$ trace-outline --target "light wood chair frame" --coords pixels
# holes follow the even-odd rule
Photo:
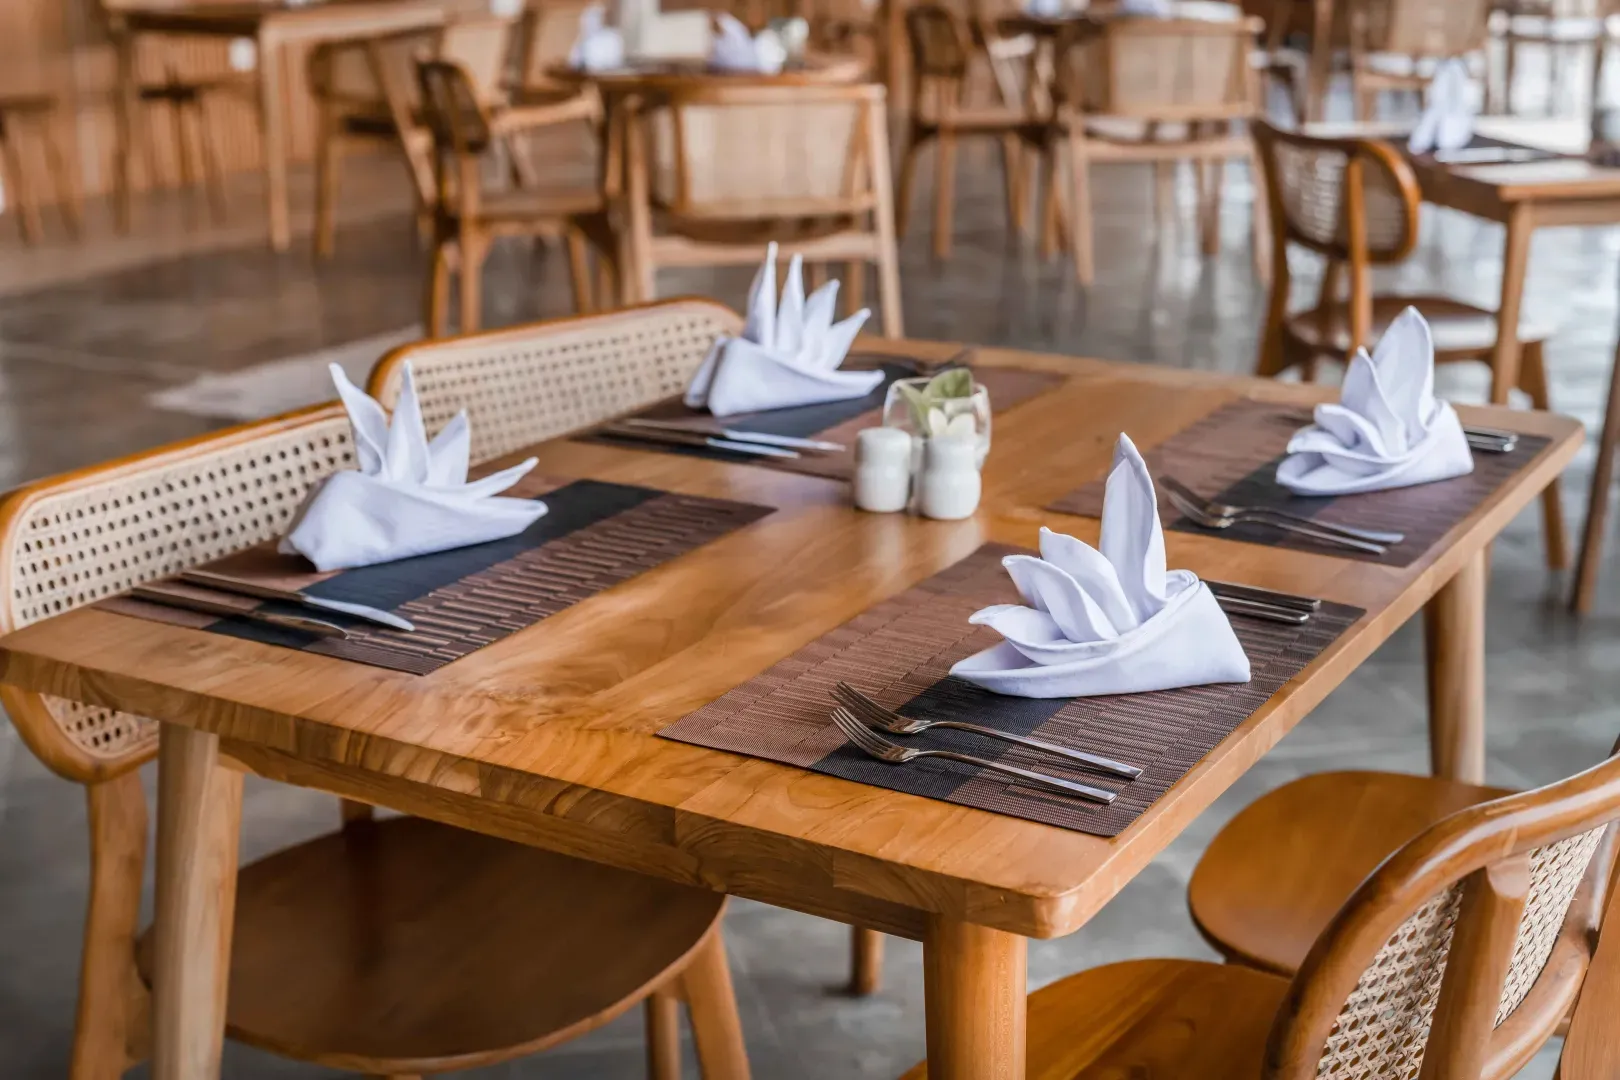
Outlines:
[[[21,93],[12,95],[0,94],[0,173],[3,177],[9,211],[16,217],[21,238],[28,246],[38,243],[44,233],[41,211],[27,162],[19,144],[19,137],[30,129],[36,137],[52,184],[56,207],[70,236],[77,239],[82,231],[81,193],[77,174],[63,150],[60,135],[61,116],[57,96],[47,93]]]
[[[1433,76],[1432,66],[1450,59],[1484,56],[1489,41],[1489,0],[1374,0],[1359,2],[1338,0],[1349,21],[1349,55],[1353,97],[1357,120],[1375,120],[1378,95],[1385,92],[1406,92],[1420,97]],[[1379,57],[1402,57],[1410,63],[1409,72],[1393,72],[1380,68],[1375,61]],[[1424,25],[1438,23],[1451,30],[1460,27],[1462,32],[1454,36],[1433,33]],[[1436,17],[1425,17],[1425,11],[1450,12]]]

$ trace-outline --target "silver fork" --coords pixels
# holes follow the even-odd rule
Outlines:
[[[832,712],[832,719],[849,742],[868,755],[887,764],[905,764],[921,758],[936,757],[951,760],[1005,774],[1030,783],[1103,804],[1110,804],[1117,798],[1113,792],[1026,770],[999,762],[943,750],[921,750],[902,747],[883,738],[844,708],[838,707]]]
[[[1294,524],[1337,534],[1353,539],[1386,545],[1401,543],[1406,538],[1401,533],[1358,528],[1314,520],[1267,507],[1246,507],[1220,503],[1202,497],[1173,477],[1162,476],[1159,481],[1166,489],[1203,508],[1207,514],[1217,517],[1250,518],[1257,520],[1279,519]]]
[[[1337,534],[1273,519],[1255,519],[1283,531],[1312,538],[1322,543],[1336,545],[1373,554],[1384,555],[1388,549],[1380,544],[1358,540]],[[1233,517],[1219,517],[1209,514],[1199,505],[1187,501],[1172,490],[1167,490],[1171,503],[1182,514],[1204,528],[1224,530],[1238,523],[1240,519]]]
[[[1136,779],[1143,771],[1139,768],[1106,758],[1037,739],[1013,734],[982,726],[958,721],[917,719],[902,716],[885,708],[845,682],[838,682],[833,693],[835,698],[868,725],[895,735],[919,734],[933,728],[963,731],[1000,740],[1059,757],[1073,763],[1089,767],[1130,780]]]

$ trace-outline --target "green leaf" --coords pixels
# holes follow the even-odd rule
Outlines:
[[[927,392],[929,396],[940,399],[968,398],[972,395],[973,383],[971,371],[965,368],[955,368],[943,372],[933,377],[927,386]]]

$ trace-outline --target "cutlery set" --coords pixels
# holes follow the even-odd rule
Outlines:
[[[805,453],[839,453],[847,448],[841,443],[715,426],[695,426],[689,423],[631,418],[610,424],[601,429],[602,435],[666,446],[712,448],[750,456],[797,460]]]
[[[318,597],[297,590],[281,588],[200,570],[180,572],[177,580],[193,589],[185,592],[173,592],[151,586],[137,586],[129,592],[131,596],[146,603],[203,614],[236,618],[264,625],[305,633],[320,638],[349,639],[348,629],[333,622],[312,617],[259,611],[209,597],[196,590],[209,590],[230,596],[287,603],[320,613],[336,613],[398,631],[412,632],[416,627],[406,619],[387,611],[361,604]]]

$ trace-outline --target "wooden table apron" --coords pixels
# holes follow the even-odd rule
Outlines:
[[[558,851],[923,941],[930,1076],[955,1080],[1008,1080],[1023,1076],[1026,938],[1064,936],[1078,928],[1401,625],[1428,605],[1437,765],[1446,774],[1477,778],[1482,762],[1484,554],[1491,540],[1569,462],[1581,440],[1576,422],[1547,414],[1464,408],[1470,420],[1549,436],[1551,443],[1523,472],[1414,565],[1400,569],[1171,531],[1166,537],[1172,566],[1356,605],[1369,613],[1118,836],[1102,839],[657,738],[655,732],[868,608],[994,540],[1029,545],[1042,523],[1095,541],[1098,522],[1036,509],[1107,467],[1119,425],[1149,446],[1238,395],[1317,401],[1323,390],[1200,373],[981,349],[980,362],[1062,371],[1069,381],[999,417],[980,515],[958,523],[852,512],[843,483],[740,465],[559,440],[534,448],[545,475],[592,477],[779,506],[769,517],[431,674],[416,677],[83,608],[0,638],[0,679],[14,685],[161,719],[154,1074],[161,1080],[218,1076],[243,770]],[[861,350],[944,360],[958,345],[866,339]]]
[[[249,2],[187,7],[113,8],[108,11],[117,64],[115,169],[121,183],[117,211],[121,225],[127,226],[131,215],[132,126],[139,101],[135,57],[137,40],[142,34],[254,39],[257,49],[258,100],[261,119],[269,237],[273,250],[284,251],[290,247],[291,229],[288,196],[288,139],[284,52],[287,46],[442,25],[450,11],[477,8],[459,0],[332,0],[300,7]]]

